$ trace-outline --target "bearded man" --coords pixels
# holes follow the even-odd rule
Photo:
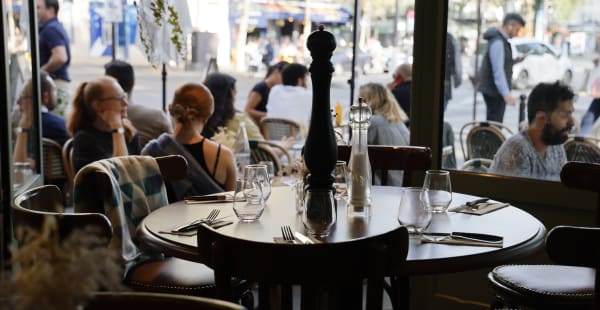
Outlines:
[[[529,127],[523,131],[511,137],[505,141],[496,154],[489,171],[491,173],[513,176],[551,180],[559,180],[562,166],[566,161],[566,155],[562,145],[567,139],[570,132],[574,125],[573,114],[574,110],[573,103],[574,93],[568,86],[558,82],[552,83],[541,83],[535,86],[529,95],[527,108]]]

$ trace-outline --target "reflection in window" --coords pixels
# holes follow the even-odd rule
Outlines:
[[[30,83],[31,73],[30,31],[29,26],[28,6],[29,2],[20,1],[13,5],[5,7],[8,18],[7,27],[7,47],[10,54],[8,58],[9,64],[9,75],[8,86],[11,103],[11,123],[13,142],[13,182],[16,190],[27,184],[40,168],[37,150],[39,146],[38,127],[38,118],[36,114],[37,109],[33,94],[33,89]]]
[[[570,39],[579,39],[581,26],[565,26],[579,24],[586,9],[583,4],[566,8],[556,3],[550,9],[545,1],[538,2],[533,6],[507,1],[499,3],[484,2],[479,9],[476,5],[462,5],[450,0],[448,15],[448,31],[459,43],[459,55],[464,70],[468,75],[470,82],[460,83],[462,76],[458,77],[458,85],[448,78],[452,73],[452,62],[448,50],[455,46],[451,40],[447,38],[445,93],[452,96],[445,96],[444,131],[442,157],[442,168],[454,168],[448,159],[454,148],[457,170],[506,174],[541,179],[558,179],[557,173],[566,160],[600,162],[600,135],[594,138],[592,128],[600,110],[595,102],[600,102],[590,90],[600,66],[593,62],[595,49],[599,49],[593,33],[589,37],[591,46],[588,51],[569,48]],[[559,85],[568,86],[579,95],[573,98],[568,117],[562,117],[553,107],[536,110],[536,95],[531,92],[536,86],[549,89],[548,94],[558,106],[569,105],[568,90]],[[494,28],[502,32],[504,39],[514,36],[501,51],[512,53],[512,65],[504,65],[504,61],[496,61],[495,65],[491,64],[489,51],[492,44],[489,31]],[[502,85],[497,85],[495,78],[481,74],[485,67],[500,67],[505,78],[504,82],[510,89],[506,92],[501,91]],[[503,24],[503,19],[511,12],[519,12],[526,24],[519,30]],[[486,115],[493,102],[500,102],[505,104],[502,118],[496,123]],[[517,166],[528,158],[529,174],[508,173],[504,168],[509,165]],[[503,146],[509,143],[518,144],[520,152],[498,159]],[[482,83],[499,91],[492,99],[483,97]],[[562,40],[556,44],[553,39],[559,33]],[[584,127],[583,133],[578,132],[580,121]],[[584,69],[594,67],[589,74]],[[493,11],[503,14],[487,14]],[[524,153],[534,154],[528,157]]]

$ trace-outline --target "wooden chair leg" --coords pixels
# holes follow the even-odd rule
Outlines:
[[[391,287],[391,294],[390,298],[392,302],[392,306],[394,310],[410,309],[410,285],[408,277],[394,276],[390,277]]]

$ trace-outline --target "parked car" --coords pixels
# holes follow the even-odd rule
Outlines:
[[[510,40],[513,52],[513,58],[518,59],[523,56],[523,60],[513,65],[513,84],[516,89],[523,89],[535,85],[541,82],[551,82],[559,80],[567,84],[571,83],[573,76],[573,71],[571,63],[567,55],[560,54],[550,45],[531,38],[514,38]]]
[[[533,38],[513,38],[508,41],[511,43],[513,58],[516,62],[513,66],[512,84],[515,89],[524,89],[532,87],[541,82],[552,82],[559,80],[567,84],[571,83],[573,76],[573,70],[572,65],[567,55],[561,54],[550,45]],[[478,66],[481,66],[481,60],[487,48],[486,44],[480,48],[480,53]],[[472,81],[474,74],[474,58],[469,75]]]

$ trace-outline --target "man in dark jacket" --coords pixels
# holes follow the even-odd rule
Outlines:
[[[486,120],[502,122],[506,106],[506,104],[515,105],[516,99],[510,94],[513,60],[511,47],[508,40],[518,34],[521,28],[525,26],[525,21],[521,15],[514,13],[508,13],[504,19],[501,28],[491,28],[486,31],[483,36],[488,42],[488,48],[482,60],[479,76],[478,91],[482,92],[486,106]]]

